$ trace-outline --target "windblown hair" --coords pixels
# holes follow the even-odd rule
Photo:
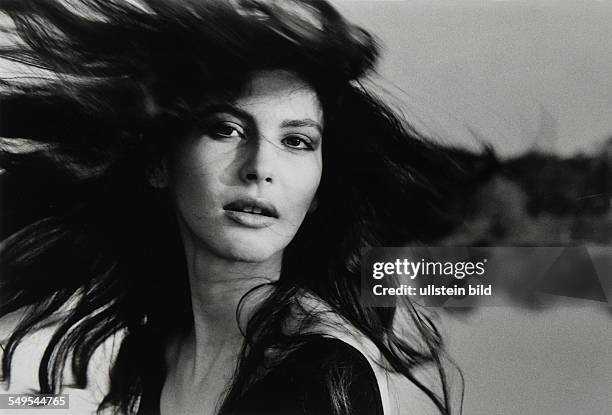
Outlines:
[[[445,415],[451,411],[442,356],[442,338],[431,320],[409,303],[406,308],[418,342],[398,334],[396,308],[370,308],[360,304],[360,257],[365,247],[430,242],[449,229],[455,219],[443,207],[469,173],[453,160],[453,152],[427,141],[358,82],[374,68],[379,49],[370,34],[346,21],[324,0],[236,0],[232,1],[158,0],[17,0],[0,2],[0,10],[15,22],[6,32],[16,35],[15,43],[1,48],[0,57],[28,66],[29,78],[2,78],[0,101],[0,157],[4,195],[5,235],[9,235],[1,245],[0,317],[21,310],[26,314],[4,344],[2,371],[5,380],[10,380],[12,356],[23,338],[51,322],[57,326],[43,356],[39,372],[40,393],[53,393],[61,389],[63,368],[69,363],[77,388],[87,387],[87,368],[94,350],[110,337],[121,332],[125,334],[112,368],[110,389],[99,409],[111,407],[120,412],[133,412],[143,391],[158,388],[164,376],[163,353],[169,337],[193,325],[185,260],[170,203],[164,193],[148,185],[146,170],[198,124],[198,108],[208,96],[235,98],[253,71],[279,67],[296,73],[311,84],[321,98],[325,118],[324,173],[318,195],[319,208],[309,216],[286,251],[281,275],[273,290],[244,328],[246,342],[234,380],[220,411],[231,411],[231,406],[259,376],[267,349],[288,350],[309,336],[284,332],[283,327],[301,292],[315,294],[375,344],[393,370],[411,379]],[[417,379],[414,370],[428,363],[439,369],[444,393],[436,394]],[[347,413],[342,382],[329,374],[330,392],[339,413]],[[30,208],[16,193],[37,195],[38,205]]]

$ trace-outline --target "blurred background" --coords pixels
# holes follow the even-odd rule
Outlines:
[[[454,231],[436,242],[441,245],[518,246],[586,245],[599,254],[598,280],[577,276],[576,292],[563,296],[551,296],[545,304],[537,303],[510,291],[514,306],[439,310],[450,353],[465,375],[464,415],[506,414],[510,415],[609,414],[612,407],[612,315],[609,301],[612,293],[612,209],[612,0],[441,0],[369,1],[335,0],[335,5],[348,16],[378,36],[384,50],[377,84],[413,124],[430,137],[456,148],[456,159],[472,167],[482,179],[477,187],[450,200],[456,215]],[[496,154],[495,161],[472,155],[488,144]],[[580,294],[592,290],[603,290],[608,301],[595,301]]]

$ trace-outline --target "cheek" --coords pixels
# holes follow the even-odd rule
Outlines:
[[[293,169],[295,177],[289,193],[290,197],[290,201],[296,205],[296,211],[302,216],[306,214],[310,207],[312,202],[315,197],[321,180],[322,168],[320,161],[316,163],[310,164],[299,169],[294,166]]]

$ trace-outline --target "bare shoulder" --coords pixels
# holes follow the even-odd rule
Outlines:
[[[38,372],[42,357],[58,325],[54,324],[36,331],[25,337],[15,350],[12,358],[10,383],[6,382],[0,383],[0,392],[5,393],[30,393],[39,389]],[[65,387],[63,392],[69,395],[70,414],[82,414],[95,413],[99,404],[108,391],[109,385],[109,374],[110,366],[118,350],[122,333],[109,339],[96,349],[90,362],[88,377],[88,386],[84,389]],[[0,319],[0,344],[4,350],[6,342],[17,326],[22,317],[22,313],[18,311]],[[69,385],[73,383],[70,371],[66,368],[64,372],[64,384]]]

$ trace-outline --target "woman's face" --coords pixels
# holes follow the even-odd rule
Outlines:
[[[211,101],[206,104],[198,131],[183,142],[167,161],[167,179],[176,207],[183,236],[187,234],[197,246],[225,259],[249,262],[262,262],[274,257],[280,257],[284,249],[293,238],[314,201],[322,174],[322,140],[323,116],[320,102],[310,86],[290,72],[277,70],[255,72],[240,97],[232,102]]]

